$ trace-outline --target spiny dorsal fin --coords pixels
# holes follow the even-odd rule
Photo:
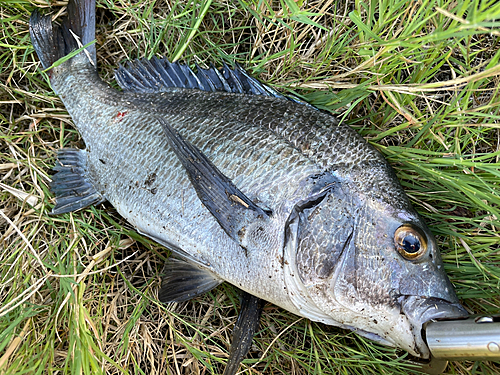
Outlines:
[[[237,64],[233,70],[225,64],[220,70],[212,66],[208,69],[204,69],[197,66],[197,74],[186,65],[175,62],[171,63],[166,59],[159,59],[154,56],[151,60],[143,59],[129,62],[126,67],[120,66],[115,72],[115,77],[119,85],[126,91],[139,92],[161,92],[168,88],[189,88],[212,92],[219,91],[244,94],[263,95],[277,97],[285,97],[272,88],[259,82]]]

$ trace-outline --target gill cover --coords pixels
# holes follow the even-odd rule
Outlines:
[[[285,227],[285,240],[283,254],[284,263],[283,263],[285,283],[289,291],[289,295],[299,314],[312,320],[339,326],[339,322],[334,319],[315,303],[309,289],[318,283],[330,278],[332,273],[352,235],[352,226],[350,214],[346,212],[340,215],[331,215],[327,212],[335,199],[348,199],[344,195],[338,179],[330,173],[326,172],[318,175],[310,176],[304,183],[303,189],[305,198],[294,206]],[[325,214],[332,218],[326,222],[321,219],[323,208]]]

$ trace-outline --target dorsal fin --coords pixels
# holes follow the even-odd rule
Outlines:
[[[206,70],[197,66],[197,74],[189,66],[175,62],[171,63],[166,59],[159,59],[154,57],[150,60],[144,59],[128,62],[126,67],[121,65],[115,72],[115,77],[119,85],[126,91],[139,92],[160,92],[168,88],[192,88],[210,92],[221,91],[226,92],[246,94],[263,95],[283,98],[284,96],[268,86],[251,77],[244,69],[237,65],[232,69],[225,64],[220,70],[212,66]]]

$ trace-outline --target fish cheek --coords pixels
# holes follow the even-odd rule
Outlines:
[[[305,210],[299,213],[299,238],[296,256],[296,262],[301,280],[307,286],[319,283],[323,283],[326,279],[330,278],[347,243],[352,232],[352,223],[351,216],[347,213],[337,209],[334,204],[335,200],[333,195],[330,195],[314,208]]]
[[[343,305],[349,305],[350,309],[364,315],[367,305],[376,310],[389,310],[398,309],[397,297],[399,293],[399,286],[401,275],[407,272],[404,264],[400,263],[399,255],[394,248],[392,237],[383,235],[387,232],[387,224],[378,211],[372,210],[368,207],[364,207],[359,213],[355,226],[356,230],[353,235],[352,244],[349,250],[349,255],[344,261],[335,285],[337,299],[343,299]]]
[[[392,288],[388,287],[390,284],[390,276],[382,270],[369,270],[370,272],[364,269],[360,270],[362,266],[356,265],[351,265],[353,271],[345,273],[342,278],[345,282],[346,287],[350,292],[345,294],[350,296],[350,302],[355,306],[361,306],[361,308],[353,308],[354,311],[362,312],[367,305],[371,306],[376,309],[386,307],[395,308],[397,304]],[[341,280],[339,280],[337,285],[341,285]]]

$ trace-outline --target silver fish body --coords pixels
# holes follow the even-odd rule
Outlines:
[[[433,318],[465,314],[445,273],[434,238],[409,202],[393,172],[382,156],[349,127],[340,124],[331,116],[304,105],[280,98],[178,88],[165,89],[151,93],[119,92],[102,82],[85,55],[81,54],[53,69],[51,84],[65,104],[86,144],[88,177],[99,193],[140,232],[222,279],[256,296],[310,319],[354,330],[370,338],[402,348],[414,355],[426,358],[430,355],[421,335],[422,324]],[[245,249],[228,236],[201,202],[165,136],[157,117],[169,123],[180,135],[195,146],[251,200],[272,213],[267,225],[251,229],[246,239],[249,245]],[[416,261],[405,259],[395,248],[395,232],[404,225],[418,227],[426,245],[426,253]],[[321,178],[329,180],[322,186],[315,186]]]

